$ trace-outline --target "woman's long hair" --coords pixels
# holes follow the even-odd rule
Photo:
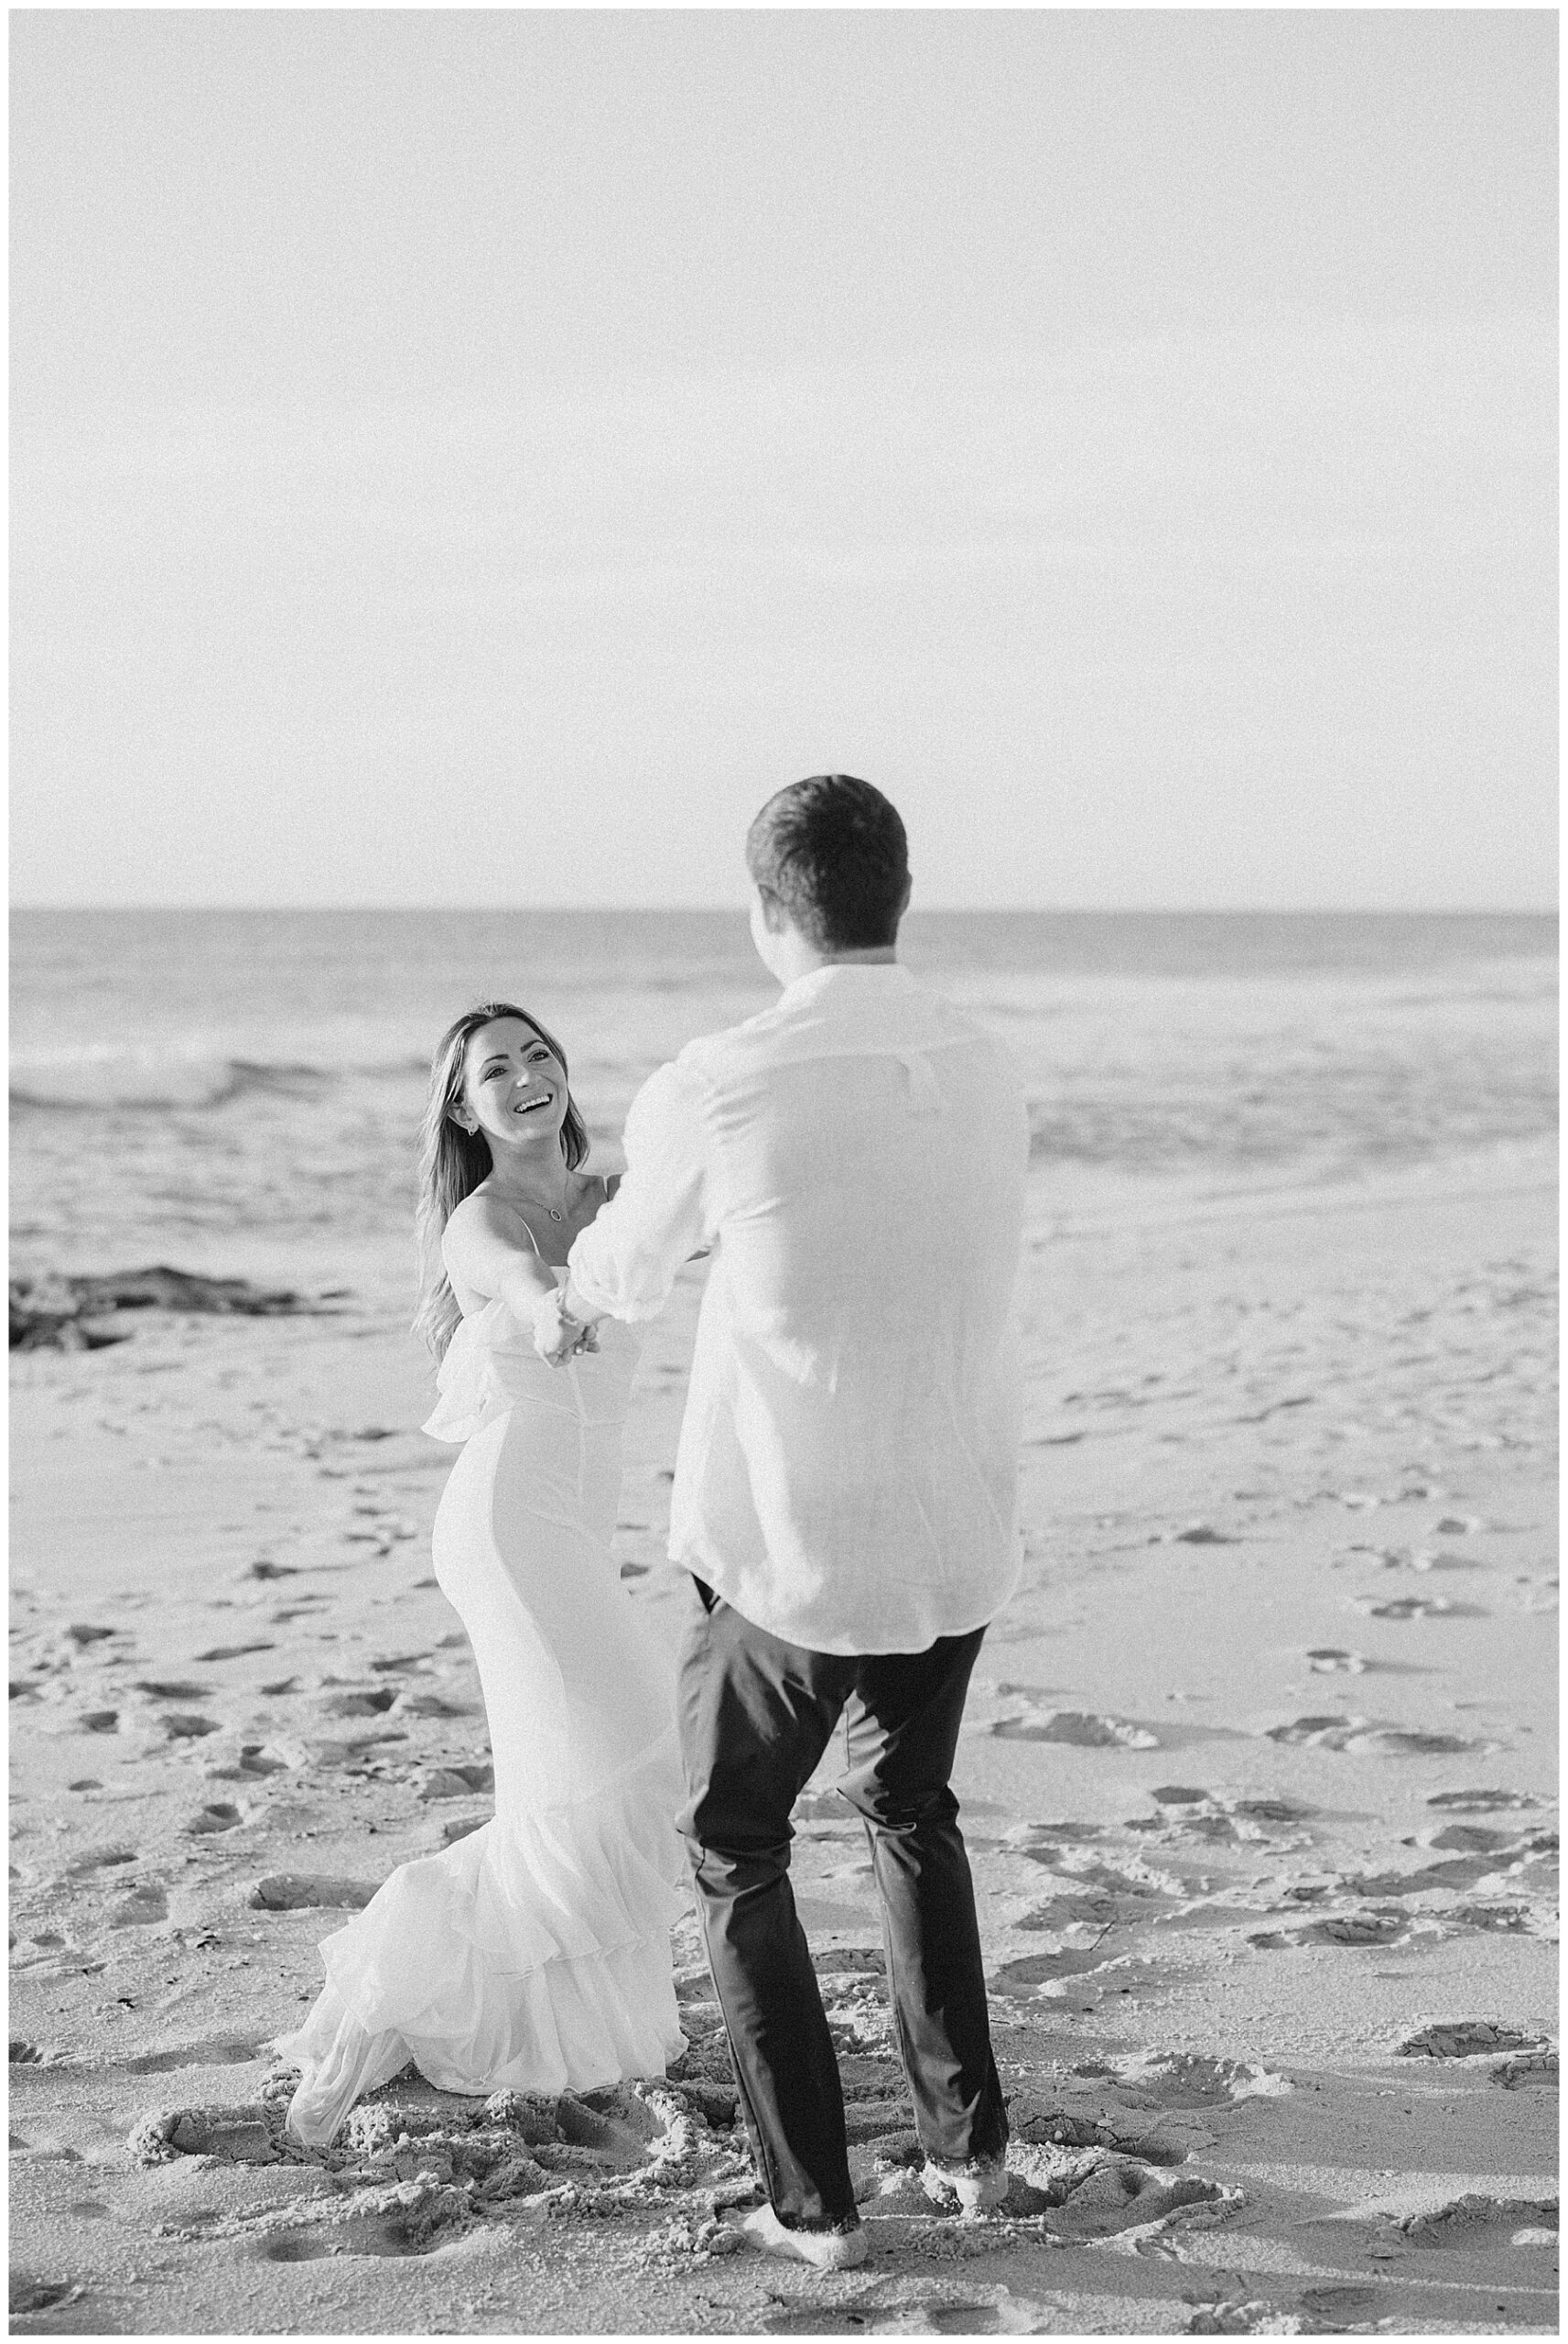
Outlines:
[[[499,1018],[514,1017],[532,1028],[570,1076],[566,1055],[559,1043],[529,1012],[508,1002],[481,1003],[458,1018],[442,1036],[434,1055],[429,1092],[421,1131],[417,1211],[418,1299],[413,1328],[440,1361],[461,1318],[441,1256],[441,1238],[454,1209],[481,1184],[493,1167],[491,1148],[482,1133],[470,1134],[452,1120],[452,1112],[461,1101],[468,1042],[475,1031]],[[567,1112],[559,1136],[567,1167],[575,1169],[589,1155],[589,1134],[568,1091]]]

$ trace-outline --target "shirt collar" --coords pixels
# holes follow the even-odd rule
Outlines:
[[[834,991],[897,992],[911,988],[914,982],[908,969],[901,962],[865,962],[832,961],[813,970],[784,989],[776,1005],[781,1008],[806,1005]]]

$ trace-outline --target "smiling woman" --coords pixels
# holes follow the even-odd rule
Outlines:
[[[607,1194],[602,1182],[576,1177],[589,1149],[587,1130],[570,1095],[567,1055],[558,1041],[526,1011],[508,1002],[488,1002],[466,1012],[450,1026],[436,1049],[421,1142],[417,1218],[421,1294],[413,1327],[440,1361],[464,1312],[449,1264],[475,1305],[500,1295],[509,1280],[522,1282],[518,1301],[547,1292],[551,1281],[533,1275],[531,1263],[548,1257],[539,1240],[544,1232],[562,1232],[557,1259]]]
[[[639,1342],[618,1326],[559,1373],[535,1353],[531,1320],[564,1273],[567,1248],[608,1198],[609,1183],[580,1172],[587,1134],[569,1095],[566,1054],[549,1033],[515,1004],[488,1002],[454,1022],[436,1052],[422,1162],[421,1232],[428,1250],[419,1324],[441,1362],[439,1405],[424,1429],[465,1446],[440,1501],[432,1540],[437,1580],[468,1628],[483,1688],[497,1786],[494,1819],[433,1858],[402,1865],[356,1920],[322,1946],[328,1980],[303,2029],[277,2046],[302,2071],[287,2121],[298,2139],[330,2141],[356,2099],[413,2059],[438,2087],[463,2092],[580,2089],[662,2074],[680,2047],[668,1932],[682,1910],[672,1683],[634,1616],[610,1549],[620,1494],[622,1432]]]

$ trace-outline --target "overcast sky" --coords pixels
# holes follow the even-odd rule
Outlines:
[[[1555,16],[1552,12],[124,12],[12,15],[14,891],[26,903],[687,904],[739,902],[744,824],[773,787],[832,766],[872,778],[903,808],[925,905],[1543,907],[1555,889]]]

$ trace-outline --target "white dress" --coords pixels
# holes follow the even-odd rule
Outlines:
[[[413,2059],[432,2084],[460,2092],[579,2090],[662,2073],[684,2046],[673,1986],[669,1930],[687,1907],[676,1816],[681,1797],[672,1670],[621,1582],[610,1548],[620,1493],[622,1434],[639,1340],[617,1321],[601,1322],[599,1351],[555,1369],[537,1359],[529,1335],[498,1299],[461,1321],[439,1371],[439,1403],[425,1431],[465,1445],[442,1496],[434,1528],[435,1576],[469,1632],[483,1690],[495,1771],[494,1818],[440,1853],[402,1865],[356,1918],[321,1944],[328,1981],[302,2028],[274,2046],[303,2070],[287,2124],[305,2142],[330,2141],[355,2100]]]

